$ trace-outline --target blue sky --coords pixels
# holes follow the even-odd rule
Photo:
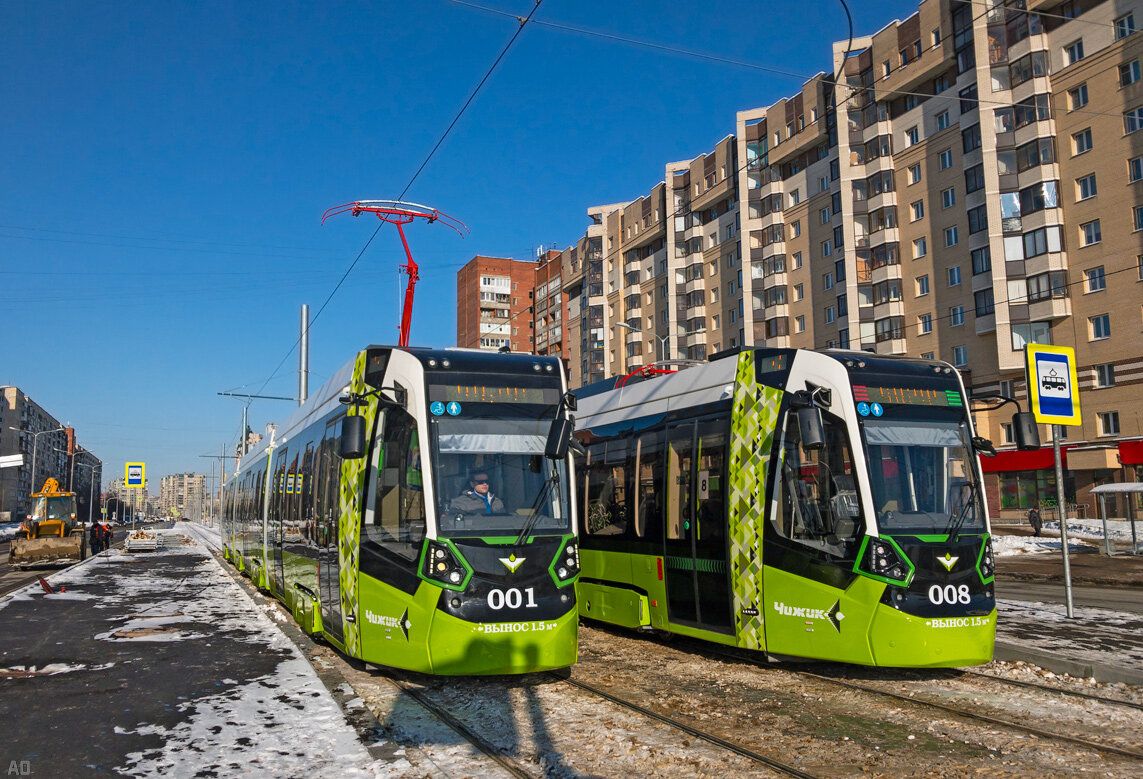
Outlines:
[[[153,492],[162,474],[212,469],[206,455],[232,450],[240,431],[241,403],[217,391],[295,394],[299,308],[307,302],[315,314],[377,226],[374,217],[319,219],[326,208],[354,200],[397,197],[517,27],[511,19],[442,0],[408,3],[4,3],[0,9],[0,286],[3,302],[0,384],[17,385],[56,417],[75,426],[80,443],[105,461],[105,482],[122,473],[124,461],[146,460]],[[454,215],[472,229],[465,240],[439,225],[414,224],[407,235],[422,272],[413,319],[413,344],[455,345],[455,272],[475,254],[527,258],[541,244],[565,247],[584,233],[587,206],[638,198],[661,179],[665,163],[701,155],[734,130],[735,113],[794,93],[801,81],[751,69],[717,64],[538,25],[528,26],[405,197]],[[831,43],[846,36],[845,16],[836,0],[778,3],[543,1],[535,18],[811,75],[829,66]],[[403,254],[394,228],[383,228],[311,330],[311,391],[365,344],[396,342]],[[868,34],[916,10],[915,2],[853,3],[856,35]],[[249,409],[254,430],[289,414],[290,403],[258,400]],[[530,0],[488,0],[487,6],[525,16]]]

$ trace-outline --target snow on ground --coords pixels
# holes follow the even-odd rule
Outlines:
[[[11,540],[15,535],[20,526],[20,523],[5,523],[0,525],[0,542]]]
[[[1031,649],[1046,651],[1075,661],[1138,669],[1143,667],[1143,646],[1136,640],[1124,640],[1124,636],[1137,636],[1143,633],[1143,615],[1086,607],[1073,607],[1073,619],[1067,618],[1065,604],[998,599],[997,640]]]
[[[992,535],[993,552],[996,557],[1004,557],[1031,554],[1057,553],[1061,551],[1062,544],[1060,538]],[[1069,538],[1069,552],[1077,552],[1082,547],[1090,546],[1089,544]]]
[[[994,527],[993,543],[995,556],[1007,556],[1053,552],[1057,553],[1062,549],[1059,537],[1060,525],[1059,520],[1049,521],[1046,515],[1042,531],[1051,535],[1038,537],[1000,535],[1004,530],[1003,526]],[[1102,542],[1104,538],[1103,522],[1098,519],[1085,519],[1069,518],[1067,528],[1069,539],[1069,551],[1084,547],[1102,546],[1102,543],[1090,544],[1080,539]],[[1107,520],[1107,536],[1114,542],[1130,545],[1132,538],[1131,523],[1126,520]],[[1136,525],[1136,533],[1140,543],[1140,550],[1143,551],[1143,521]]]

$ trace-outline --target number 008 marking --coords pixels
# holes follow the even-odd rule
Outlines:
[[[506,606],[511,609],[516,609],[521,607],[534,608],[538,606],[534,597],[534,588],[528,587],[522,591],[516,587],[505,590],[491,589],[487,597],[487,602],[490,609],[499,610]]]
[[[959,586],[949,584],[944,586],[938,585],[934,585],[929,588],[928,593],[928,598],[932,604],[936,605],[951,604],[969,604],[971,600],[968,584],[963,584]]]

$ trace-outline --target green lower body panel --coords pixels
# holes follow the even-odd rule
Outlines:
[[[950,617],[919,617],[905,614],[885,605],[879,605],[871,627],[871,641],[875,664],[882,666],[906,667],[911,666],[944,667],[978,665],[990,662],[993,656],[997,614],[995,610],[986,616]]]
[[[650,608],[647,596],[628,588],[616,587],[603,584],[579,581],[576,586],[579,611],[580,615],[586,618],[596,619],[630,628],[635,628],[651,625]]]

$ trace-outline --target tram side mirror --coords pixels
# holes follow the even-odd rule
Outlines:
[[[1012,419],[1013,431],[1018,451],[1030,451],[1039,449],[1041,445],[1039,431],[1033,412],[1020,412],[1013,415]]]
[[[557,461],[566,459],[572,434],[574,430],[574,418],[569,415],[561,415],[554,419],[550,428],[545,450],[545,457]]]
[[[341,459],[358,459],[364,457],[366,453],[365,426],[366,420],[364,416],[348,416],[343,419],[338,452]]]
[[[575,394],[569,391],[562,396],[562,401],[566,409],[575,412],[577,409],[577,398]]]
[[[812,407],[798,408],[797,413],[802,448],[808,451],[824,449],[825,445],[824,425],[820,408]]]
[[[997,453],[993,444],[990,440],[979,436],[974,436],[972,439],[973,446],[976,451],[988,457],[995,457]]]

